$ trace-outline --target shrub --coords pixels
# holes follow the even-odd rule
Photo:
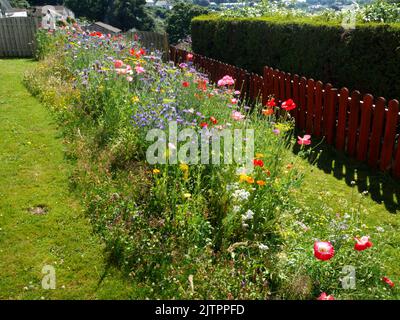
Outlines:
[[[192,44],[195,52],[207,56],[241,67],[253,72],[261,73],[264,65],[330,83],[339,87],[345,86],[349,88],[384,96],[389,99],[400,97],[400,78],[398,73],[400,30],[399,25],[377,24],[358,24],[355,30],[345,30],[336,22],[328,22],[316,19],[304,18],[282,19],[282,17],[250,18],[223,18],[216,16],[204,16],[195,18],[192,22]]]

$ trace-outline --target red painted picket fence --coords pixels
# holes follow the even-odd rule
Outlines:
[[[350,92],[346,87],[339,90],[328,84],[283,72],[266,66],[262,76],[249,72],[245,70],[216,60],[193,53],[193,65],[209,76],[210,81],[216,82],[225,75],[231,75],[236,81],[236,89],[241,91],[243,96],[252,100],[260,99],[264,105],[272,94],[276,99],[281,101],[292,98],[298,106],[291,112],[296,121],[296,126],[305,133],[320,137],[324,136],[329,144],[334,145],[336,149],[343,151],[358,160],[366,162],[370,167],[391,173],[395,178],[400,178],[400,129],[399,102],[395,100],[386,101],[383,97],[375,98],[369,94],[362,96],[359,91]],[[171,46],[170,51],[170,59],[176,64],[186,61],[188,52]]]

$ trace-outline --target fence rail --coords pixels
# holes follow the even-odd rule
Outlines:
[[[327,143],[355,158],[360,161],[366,162],[372,168],[387,172],[400,179],[400,127],[399,104],[397,100],[386,101],[383,97],[374,98],[370,93],[363,96],[356,90],[351,92],[346,88],[338,89],[329,84],[288,73],[266,66],[262,76],[248,72],[243,69],[193,53],[193,64],[208,75],[210,80],[215,83],[225,75],[229,75],[236,79],[235,87],[242,92],[242,97],[246,97],[253,101],[260,99],[264,105],[272,94],[277,100],[285,100],[291,98],[296,102],[297,108],[290,112],[295,119],[297,128],[309,134],[326,138]],[[170,59],[177,64],[185,61],[189,52],[170,46]]]
[[[10,17],[6,18],[0,18],[0,57],[31,57],[34,55],[35,47],[35,34],[38,24],[38,20],[32,17]]]

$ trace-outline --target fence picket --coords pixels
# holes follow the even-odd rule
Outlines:
[[[337,92],[337,88],[331,88],[328,92],[327,110],[326,115],[327,115],[326,128],[325,126],[326,130],[327,143],[329,144],[333,144],[336,121],[335,117],[336,113]]]
[[[312,134],[313,132],[313,128],[314,108],[314,99],[315,87],[314,80],[310,78],[307,82],[307,102],[306,123],[306,129],[307,133]]]
[[[319,137],[321,134],[322,112],[322,108],[323,90],[323,84],[321,81],[317,81],[315,87],[315,106],[314,127],[314,134]]]
[[[361,120],[360,127],[359,140],[357,152],[357,160],[362,161],[366,160],[367,156],[368,145],[371,127],[372,106],[373,102],[373,96],[369,94],[364,96],[363,105],[361,109]]]
[[[377,99],[375,108],[373,116],[373,122],[370,143],[368,162],[368,165],[372,167],[372,168],[376,168],[378,163],[380,148],[381,150],[381,143],[383,132],[383,126],[384,122],[385,110],[386,100],[381,97]]]
[[[396,100],[389,101],[388,110],[386,113],[386,122],[384,140],[382,148],[380,163],[380,169],[383,171],[387,171],[391,166],[396,133],[396,128],[398,119],[399,107],[399,102]]]
[[[340,91],[339,105],[338,118],[337,128],[336,135],[336,148],[339,150],[343,150],[345,145],[345,138],[347,119],[347,114],[349,99],[349,92],[347,88],[342,88]]]
[[[360,92],[358,91],[354,91],[351,95],[350,109],[349,126],[349,130],[347,147],[347,151],[350,156],[354,156],[356,152],[357,139],[358,133],[357,134],[359,121],[360,99]]]
[[[299,86],[300,82],[300,78],[296,73],[293,77],[292,87],[293,89],[293,99],[295,103],[297,106],[298,107],[294,109],[294,117],[296,121],[296,123],[298,123],[299,115],[299,105],[300,101],[299,94],[300,89]]]
[[[306,103],[306,86],[307,80],[305,77],[301,77],[300,80],[299,96],[300,102],[298,106],[298,125],[301,130],[305,129],[305,125],[306,109],[307,108]]]

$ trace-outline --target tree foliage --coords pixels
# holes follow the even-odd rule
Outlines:
[[[166,30],[169,36],[170,43],[176,43],[180,40],[184,39],[190,34],[190,30],[191,20],[195,17],[203,14],[207,14],[209,12],[206,8],[189,3],[179,2],[172,9],[166,21]]]

